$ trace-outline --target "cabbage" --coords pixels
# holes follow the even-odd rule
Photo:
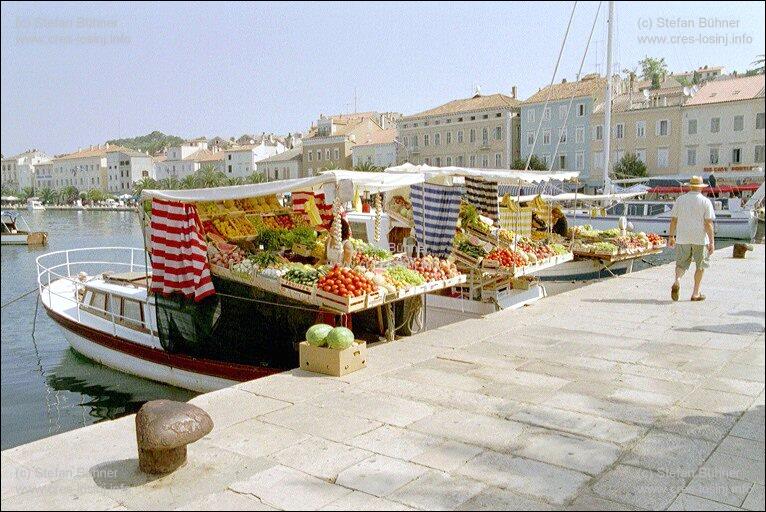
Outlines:
[[[340,350],[350,347],[354,341],[354,334],[350,329],[343,327],[336,327],[331,330],[327,336],[326,341],[329,348]]]
[[[306,341],[310,344],[314,346],[319,347],[324,346],[329,333],[333,330],[332,326],[325,324],[316,324],[309,328],[306,334]]]

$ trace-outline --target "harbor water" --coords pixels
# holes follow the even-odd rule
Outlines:
[[[35,258],[44,253],[74,248],[119,246],[140,247],[142,243],[138,218],[134,212],[120,211],[58,211],[50,210],[23,213],[32,228],[50,232],[48,247],[2,246],[2,416],[2,450],[97,422],[136,412],[145,401],[162,398],[186,401],[195,395],[191,392],[130,376],[90,361],[71,350],[57,325],[49,319],[37,301],[37,291],[15,302],[8,304],[16,298],[36,288]],[[635,270],[668,262],[674,257],[671,250],[636,263]],[[556,292],[581,286],[586,283],[576,282],[556,287]],[[731,245],[731,241],[721,241],[719,247]]]

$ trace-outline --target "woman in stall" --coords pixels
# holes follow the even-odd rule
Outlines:
[[[567,237],[568,227],[568,223],[566,217],[560,207],[556,206],[551,210],[551,216],[553,224],[552,228],[552,232],[557,234],[563,237]]]

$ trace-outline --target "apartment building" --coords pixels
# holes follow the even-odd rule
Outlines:
[[[145,178],[154,177],[154,164],[151,156],[143,152],[122,148],[121,149],[109,150],[106,153],[107,179],[107,192],[116,195],[131,193],[134,184],[139,181]]]
[[[682,144],[683,150],[681,168],[682,172],[707,174],[717,171],[745,171],[764,166],[764,74],[759,75],[734,78],[723,78],[705,83],[694,96],[687,101],[683,109]]]
[[[284,152],[286,148],[283,143],[275,138],[269,139],[264,138],[257,144],[249,144],[240,146],[236,146],[224,151],[222,164],[223,166],[222,170],[227,177],[240,177],[245,178],[258,171],[257,163],[265,159]]]
[[[478,90],[472,97],[454,100],[447,103],[419,113],[402,117],[398,123],[399,141],[398,161],[437,166],[460,166],[480,168],[508,169],[515,158],[519,157],[519,143],[520,131],[519,110],[520,102],[515,98],[516,90],[514,86],[511,96],[500,94],[482,95]]]
[[[0,163],[1,173],[0,175],[2,188],[16,191],[20,191],[26,188],[35,186],[35,182],[36,168],[40,165],[50,161],[50,157],[44,153],[36,149],[31,149],[17,155],[2,159]]]
[[[670,85],[656,89],[644,89],[639,93],[638,84],[632,84],[627,92],[614,97],[612,104],[612,117],[610,169],[628,153],[634,154],[646,165],[648,176],[675,173],[681,162],[681,129],[682,107],[688,96],[680,84],[674,87]],[[593,172],[590,181],[592,185],[598,181],[599,186],[603,184],[598,178],[603,176],[604,154],[604,140],[607,134],[604,125],[605,102],[601,101],[594,108],[590,121],[591,127],[590,140]]]
[[[303,138],[302,145],[302,153],[301,176],[311,176],[324,169],[349,169],[353,168],[352,149],[359,141],[366,141],[376,132],[382,131],[391,121],[393,115],[389,113],[366,112],[356,114],[329,116],[322,115],[315,125],[309,131],[309,136]]]
[[[164,159],[155,159],[155,173],[156,179],[180,179],[193,174],[205,166],[211,166],[217,170],[223,172],[224,151],[209,150],[207,140],[203,138],[197,138],[167,149]]]
[[[580,179],[586,183],[601,178],[590,173],[593,163],[589,135],[592,129],[591,117],[595,106],[604,99],[607,79],[596,74],[590,74],[575,82],[564,81],[541,89],[521,104],[521,156],[524,160],[531,154],[537,155],[552,170],[580,170]],[[623,88],[618,76],[614,78],[614,93],[619,94]]]
[[[366,140],[357,140],[357,144],[352,147],[352,167],[362,164],[370,164],[383,169],[396,165],[397,159],[397,131],[394,127],[387,129],[370,133]]]
[[[118,168],[112,170],[112,176],[119,176],[120,167],[130,175],[132,180],[133,174],[129,164],[120,164],[120,153],[125,163],[126,156],[135,155],[141,163],[141,169],[145,169],[145,165],[151,167],[150,157],[121,146],[102,144],[79,149],[75,152],[58,156],[51,161],[50,169],[45,168],[45,173],[40,176],[38,180],[39,184],[45,183],[47,187],[56,190],[69,186],[76,187],[80,192],[95,189],[114,192],[118,190],[110,190],[109,183],[110,171],[108,161]],[[117,178],[117,183],[127,183],[127,178],[124,173],[122,178]],[[106,158],[109,153],[114,154],[110,159]],[[130,163],[130,158],[126,159]]]
[[[303,158],[303,148],[299,146],[295,148],[289,149],[262,160],[257,163],[258,172],[262,173],[267,181],[297,178],[301,176],[301,166]]]

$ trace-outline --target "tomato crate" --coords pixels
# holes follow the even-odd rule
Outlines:
[[[343,313],[349,313],[361,310],[366,309],[367,297],[363,295],[356,297],[346,297],[338,295],[319,289],[317,289],[316,296],[320,301],[322,306]]]
[[[314,286],[310,286],[297,283],[291,281],[283,278],[279,280],[281,287],[286,288],[300,292],[308,295],[315,296],[318,289]]]
[[[386,296],[384,293],[378,290],[378,291],[373,292],[365,294],[366,300],[366,307],[369,308],[376,307],[383,304],[385,302]]]

